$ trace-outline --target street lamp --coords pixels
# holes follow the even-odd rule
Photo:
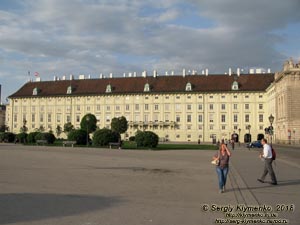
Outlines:
[[[270,124],[269,135],[270,133],[271,147],[272,145],[272,141],[273,129],[272,125],[274,121],[274,116],[271,114],[268,119],[269,119]]]
[[[239,145],[240,147],[240,136],[241,128],[238,129],[239,135],[239,140],[238,138]]]
[[[247,129],[248,127],[248,137],[249,141],[248,150],[250,150],[250,146],[251,142],[250,133],[251,125],[248,125]]]
[[[294,140],[294,144],[296,144],[296,141],[295,138],[296,140],[295,136],[296,128],[293,128],[293,132]]]
[[[88,127],[90,118],[88,115],[86,118],[86,126],[87,132],[86,141],[86,145],[89,146],[89,138]]]

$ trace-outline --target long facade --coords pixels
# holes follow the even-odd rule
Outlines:
[[[276,131],[281,125],[276,120],[279,112],[277,101],[279,95],[279,87],[282,83],[276,78],[277,74],[247,74],[225,75],[196,75],[158,76],[131,77],[121,78],[67,80],[39,82],[28,82],[10,97],[10,103],[7,108],[7,114],[6,123],[11,131],[18,133],[26,120],[26,125],[30,131],[43,127],[46,131],[51,129],[54,133],[57,126],[63,127],[65,123],[70,122],[76,127],[80,126],[81,117],[90,112],[97,117],[99,128],[110,127],[111,120],[115,117],[125,116],[129,122],[129,128],[124,138],[135,135],[137,130],[150,130],[158,134],[161,140],[179,142],[209,142],[213,140],[230,139],[235,133],[242,143],[247,135],[251,134],[252,140],[256,140],[258,134],[265,134],[265,129],[269,124],[268,118],[271,114],[275,116],[275,132],[274,139],[285,139]]]

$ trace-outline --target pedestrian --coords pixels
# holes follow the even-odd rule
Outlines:
[[[260,179],[257,179],[259,182],[264,183],[265,178],[268,173],[269,173],[270,176],[272,181],[271,184],[273,185],[277,185],[277,181],[276,176],[273,169],[272,164],[273,161],[272,156],[272,148],[268,143],[267,145],[267,140],[263,138],[261,141],[261,143],[263,146],[263,151],[260,155],[260,158],[264,160],[264,170],[262,175]]]
[[[226,184],[227,176],[229,169],[229,158],[231,155],[231,153],[225,144],[222,142],[217,153],[214,155],[213,160],[219,159],[219,163],[220,164],[216,165],[216,171],[218,176],[219,188],[219,193],[221,193],[225,192],[225,188]]]
[[[235,140],[233,139],[231,140],[232,150],[234,150],[235,146]]]

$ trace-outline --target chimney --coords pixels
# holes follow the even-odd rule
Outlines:
[[[186,71],[187,70],[183,69],[183,77],[187,76],[186,75]]]
[[[123,77],[126,77],[126,73],[123,73]]]
[[[142,77],[147,77],[147,71],[143,71],[142,73]]]
[[[271,73],[271,69],[269,67],[267,70],[267,73]]]
[[[155,69],[153,72],[153,77],[156,77],[157,75],[157,71]]]
[[[229,68],[229,72],[228,73],[230,77],[232,74],[232,70],[233,69]]]
[[[66,76],[64,74],[62,77],[62,80],[66,80]]]
[[[55,75],[53,80],[56,81],[57,79],[57,77]]]
[[[206,74],[205,73],[204,69],[203,71],[202,69],[202,75]]]
[[[167,72],[166,70],[165,75],[168,76],[168,71]]]
[[[136,77],[137,73],[135,71],[133,74],[133,77]]]
[[[172,69],[171,73],[172,77],[174,75],[174,71]]]
[[[113,78],[113,74],[111,72],[109,76],[111,78]]]
[[[79,80],[84,80],[85,79],[85,75],[79,75]]]
[[[194,70],[192,70],[192,75],[195,75],[196,73],[196,71]]]
[[[237,76],[240,76],[240,68],[237,68]]]
[[[73,80],[74,78],[72,74],[70,74],[70,80]]]
[[[255,69],[254,68],[250,68],[249,72],[250,74],[254,74]]]
[[[208,76],[208,69],[206,67],[205,71],[205,75]]]

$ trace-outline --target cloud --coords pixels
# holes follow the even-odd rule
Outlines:
[[[15,74],[25,73],[29,70],[37,70],[47,78],[61,74],[91,74],[95,76],[102,72],[107,73],[122,74],[126,72],[149,70],[157,69],[163,73],[167,70],[174,70],[180,74],[183,68],[200,70],[208,67],[211,72],[225,72],[229,67],[270,67],[277,70],[281,68],[283,60],[294,55],[287,55],[295,52],[291,47],[284,44],[291,40],[289,30],[300,28],[300,16],[298,12],[300,5],[298,0],[287,1],[273,0],[272,4],[268,1],[255,0],[249,1],[229,0],[225,1],[195,0],[188,0],[184,2],[175,0],[159,1],[118,0],[114,1],[106,0],[23,0],[17,9],[0,10],[0,64],[5,70],[3,77],[10,73]],[[11,92],[19,87],[22,83],[17,83],[6,92]],[[1,82],[10,83],[9,78],[1,78]],[[290,48],[285,51],[279,50],[278,46],[282,49],[286,46]]]

